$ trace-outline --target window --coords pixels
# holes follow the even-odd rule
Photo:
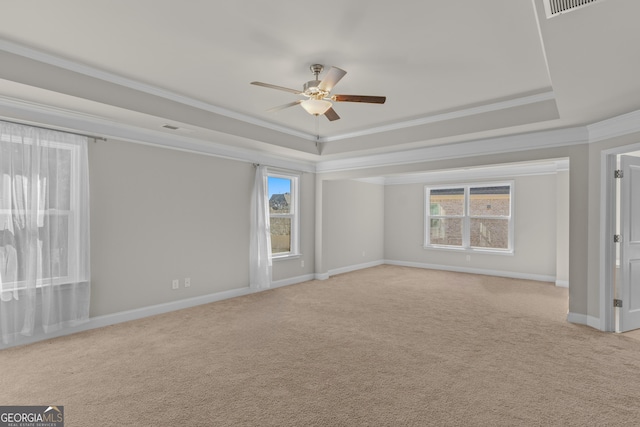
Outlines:
[[[458,185],[443,187],[425,187],[426,212],[425,225],[425,247],[431,247],[470,250],[481,250],[509,252],[513,252],[512,182]]]
[[[272,255],[274,258],[299,255],[299,216],[298,199],[299,175],[283,173],[269,173],[268,175],[268,189]]]
[[[18,139],[16,143],[8,137],[0,141],[0,253],[4,265],[0,269],[0,289],[23,289],[30,274],[35,274],[30,270],[31,260],[37,260],[36,284],[63,284],[85,279],[77,277],[79,270],[76,265],[77,243],[80,239],[79,211],[80,151],[77,145],[49,141],[35,152],[28,140]],[[40,159],[38,171],[28,162],[15,160],[29,158],[37,152]]]
[[[0,338],[3,344],[20,342],[24,337],[50,333],[88,320],[90,300],[89,203],[87,137],[61,132],[0,121],[0,300],[3,314],[0,318]]]

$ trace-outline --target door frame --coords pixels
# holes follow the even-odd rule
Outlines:
[[[600,179],[601,183],[600,194],[600,274],[599,282],[600,286],[599,292],[600,300],[600,330],[604,331],[613,332],[617,330],[615,310],[613,306],[614,292],[614,278],[616,247],[613,239],[616,229],[616,180],[613,174],[617,167],[617,156],[626,153],[640,151],[640,143],[636,143],[601,151]]]

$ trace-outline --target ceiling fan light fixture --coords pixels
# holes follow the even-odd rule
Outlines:
[[[320,64],[313,64],[310,68],[316,79],[304,83],[302,92],[298,90],[256,81],[250,83],[251,84],[293,93],[297,95],[302,95],[309,99],[305,100],[300,99],[290,103],[269,109],[268,111],[277,111],[300,104],[309,114],[316,116],[323,115],[330,121],[334,121],[341,118],[332,107],[332,102],[350,102],[380,104],[384,104],[387,98],[383,96],[347,95],[331,95],[331,91],[335,86],[345,75],[346,71],[336,67],[332,67],[323,79],[319,81],[319,74],[323,71],[324,67]]]
[[[328,101],[319,99],[309,99],[304,101],[300,104],[309,114],[316,115],[321,115],[323,114],[332,107],[332,103]]]

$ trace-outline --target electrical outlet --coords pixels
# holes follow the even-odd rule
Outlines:
[[[191,278],[185,278],[184,280],[184,284],[185,288],[191,286],[190,279]]]
[[[174,279],[172,282],[172,289],[174,290],[179,289],[179,281],[178,279]]]
[[[301,260],[301,267],[304,267],[304,260]]]
[[[471,258],[471,257],[470,255],[466,255],[466,261],[469,262],[470,262]]]

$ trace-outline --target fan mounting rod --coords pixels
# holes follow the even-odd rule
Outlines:
[[[321,64],[312,64],[310,67],[311,72],[315,75],[317,81],[319,74],[323,72],[324,66]]]

